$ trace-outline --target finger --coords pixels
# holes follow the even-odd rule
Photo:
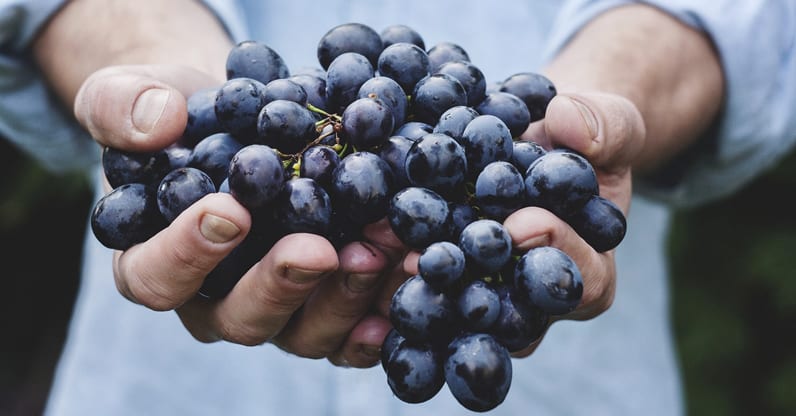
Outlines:
[[[615,265],[612,251],[598,253],[587,243],[567,224],[549,211],[536,207],[528,207],[516,211],[505,220],[504,224],[512,239],[514,245],[517,250],[523,252],[527,251],[534,247],[549,246],[555,247],[567,253],[577,265],[583,277],[583,292],[580,304],[575,310],[569,314],[565,315],[567,319],[590,319],[605,311],[612,304],[615,288]]]
[[[314,358],[326,357],[339,348],[351,331],[369,310],[376,295],[381,276],[389,260],[384,253],[367,243],[355,242],[344,247],[339,254],[340,269],[330,278],[324,280],[312,294],[302,308],[292,317],[287,325],[272,341],[281,348],[299,356]]]
[[[381,346],[387,334],[392,327],[390,323],[387,319],[379,315],[373,314],[367,316],[357,323],[356,327],[352,330],[342,346],[338,351],[329,356],[329,361],[336,365],[341,366],[361,368],[367,368],[376,365],[380,359]]]
[[[376,311],[382,316],[388,318],[393,295],[398,289],[412,274],[408,274],[405,269],[405,262],[399,262],[399,263],[391,267],[384,277],[378,294],[374,302]]]
[[[395,264],[400,261],[408,249],[393,232],[391,227],[386,217],[379,221],[366,225],[363,229],[364,239],[377,248],[387,256],[391,264]]]
[[[126,298],[155,310],[168,310],[176,308],[193,297],[200,287],[205,276],[236,246],[240,243],[248,232],[251,222],[248,211],[233,199],[229,194],[213,193],[202,198],[183,212],[166,228],[147,241],[122,252],[116,252],[113,266],[117,288]]]
[[[259,345],[274,337],[287,323],[290,318],[303,304],[320,282],[338,268],[338,259],[334,247],[325,239],[314,234],[297,233],[288,235],[277,242],[260,262],[256,264],[244,275],[227,296],[217,302],[209,302],[199,299],[188,303],[178,310],[185,326],[198,340],[207,342],[221,339],[244,345]]]
[[[168,65],[131,65],[105,68],[94,73],[83,83],[75,99],[74,112],[77,119],[100,144],[131,151],[150,151],[164,148],[180,137],[184,130],[187,122],[186,97],[198,89],[219,84],[219,81],[208,75],[187,67]]]

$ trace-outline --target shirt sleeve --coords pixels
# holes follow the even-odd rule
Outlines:
[[[589,20],[611,8],[632,3],[645,3],[661,9],[694,28],[705,32],[712,40],[719,54],[726,81],[726,95],[721,116],[712,130],[662,171],[653,177],[636,180],[636,190],[645,195],[678,206],[696,205],[723,197],[740,188],[760,174],[773,167],[792,149],[796,140],[796,2],[789,0],[752,0],[740,2],[729,0],[698,2],[683,0],[628,1],[614,0],[576,0],[567,2],[558,18],[547,55],[551,57]]]
[[[49,89],[45,80],[33,61],[30,48],[36,35],[65,2],[61,0],[0,0],[0,137],[8,140],[37,160],[45,167],[56,173],[89,169],[99,162],[100,152],[96,144]],[[236,1],[227,0],[207,0],[203,3],[217,16],[233,39],[244,39],[248,32]]]

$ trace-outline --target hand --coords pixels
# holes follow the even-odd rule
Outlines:
[[[118,289],[126,298],[155,310],[175,310],[190,333],[203,343],[222,340],[245,345],[256,345],[269,341],[296,355],[315,358],[328,357],[335,363],[356,366],[370,366],[378,362],[378,349],[388,326],[385,319],[367,315],[380,285],[382,271],[401,257],[403,249],[385,222],[369,226],[366,231],[367,241],[350,244],[337,252],[326,239],[313,234],[293,234],[282,239],[256,264],[242,278],[225,299],[209,300],[196,296],[205,276],[246,236],[251,224],[250,213],[229,194],[218,193],[206,196],[186,210],[165,229],[150,239],[127,250],[114,252],[113,271]],[[186,124],[185,98],[194,91],[207,86],[220,85],[220,81],[188,67],[154,65],[109,67],[93,73],[82,85],[75,99],[75,115],[100,144],[127,150],[152,150],[166,147],[178,139]]]

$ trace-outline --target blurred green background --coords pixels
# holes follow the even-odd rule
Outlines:
[[[796,188],[796,155],[791,155],[782,164],[731,198],[704,207],[677,213],[670,241],[673,314],[690,415],[796,415],[796,341],[796,203],[790,195]],[[2,277],[6,291],[1,307],[0,380],[0,415],[40,415],[64,336],[77,287],[82,244],[91,197],[88,181],[80,175],[52,175],[7,143],[0,140],[0,239],[3,243]]]

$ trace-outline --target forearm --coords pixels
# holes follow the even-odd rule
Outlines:
[[[724,94],[724,81],[719,59],[707,36],[683,24],[666,14],[649,6],[633,5],[613,9],[596,18],[586,26],[570,41],[544,70],[561,91],[595,90],[618,94],[631,100],[641,112],[647,131],[645,146],[633,165],[638,172],[648,171],[664,163],[702,135],[719,114]]]
[[[71,110],[78,88],[91,73],[106,66],[124,64],[169,64],[186,65],[201,70],[222,80],[224,76],[224,64],[231,42],[226,32],[214,15],[199,2],[192,0],[139,0],[134,2],[125,0],[74,0],[66,4],[44,28],[34,43],[34,55],[40,68],[54,90]]]

